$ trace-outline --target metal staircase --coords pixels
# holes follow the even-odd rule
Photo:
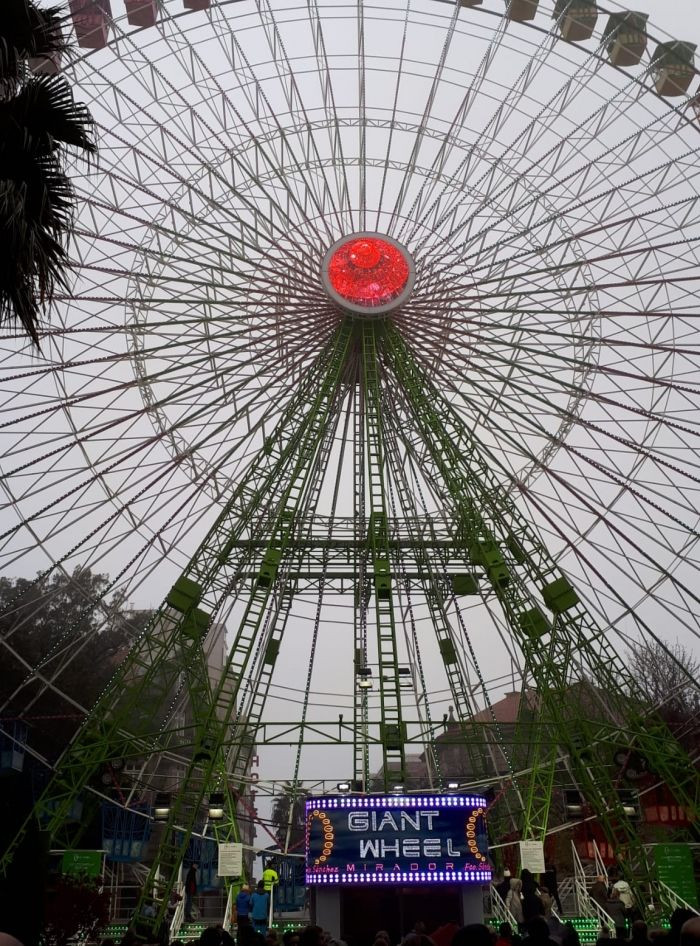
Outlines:
[[[572,841],[572,854],[574,866],[574,890],[577,914],[582,917],[596,921],[599,929],[606,928],[612,932],[615,928],[614,922],[607,912],[596,901],[590,897],[589,890],[595,876],[603,876],[607,884],[608,877],[606,868],[596,844],[594,844],[595,863],[584,868],[574,844]]]

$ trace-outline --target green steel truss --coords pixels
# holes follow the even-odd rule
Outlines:
[[[648,716],[636,683],[497,476],[498,460],[469,430],[390,320],[355,320],[345,318],[298,389],[191,560],[64,755],[33,813],[54,836],[60,835],[73,804],[109,759],[174,755],[185,760],[185,770],[137,909],[142,931],[160,924],[188,842],[211,791],[224,794],[227,816],[216,832],[221,839],[237,838],[236,807],[255,745],[346,745],[352,747],[355,778],[369,786],[371,750],[382,762],[380,781],[386,790],[406,779],[406,750],[413,745],[425,750],[434,786],[445,783],[437,744],[463,748],[477,784],[492,783],[500,800],[491,813],[492,834],[541,838],[547,829],[554,774],[563,769],[588,801],[612,844],[638,867],[644,863],[634,824],[625,813],[611,759],[621,747],[640,751],[685,807],[697,817],[700,788],[694,768],[661,722]],[[354,674],[357,681],[373,677],[381,701],[379,719],[368,711],[367,689],[356,685],[352,720],[308,721],[305,706],[297,720],[270,721],[263,713],[296,593],[317,589],[320,613],[324,593],[337,590],[354,594]],[[466,596],[477,596],[498,615],[525,661],[524,697],[514,734],[506,739],[496,719],[477,718],[476,694],[488,698],[469,639],[472,631],[458,603]],[[456,713],[456,729],[445,731],[432,718],[417,638],[410,601],[417,593],[426,604]],[[353,516],[328,520],[317,513],[325,473],[344,411],[344,438],[352,430]],[[224,669],[217,680],[210,680],[202,645],[219,612],[233,601],[237,623]],[[415,663],[408,670],[418,709],[408,714],[402,704],[401,634]],[[444,505],[443,515],[428,514],[413,474],[418,469]],[[177,722],[175,710],[186,697],[192,719]],[[156,917],[142,912],[156,890]],[[11,865],[13,846],[1,857],[3,870]]]
[[[566,756],[574,778],[630,873],[634,863],[638,881],[645,859],[634,820],[627,815],[609,764],[615,750],[635,748],[647,758],[651,767],[673,790],[678,801],[697,817],[700,798],[700,782],[693,764],[662,722],[647,715],[639,685],[582,604],[567,577],[563,574],[493,473],[494,458],[489,457],[446,398],[440,394],[392,324],[386,324],[385,365],[407,413],[422,437],[428,456],[451,494],[452,507],[472,563],[485,577],[499,603],[512,634],[524,655],[537,693],[539,722],[535,727],[533,768],[524,815],[523,836],[543,833],[546,823],[556,760],[544,745],[557,746]],[[596,721],[596,708],[606,721]]]

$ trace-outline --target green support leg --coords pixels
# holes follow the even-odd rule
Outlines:
[[[476,524],[480,536],[471,546],[472,561],[482,570],[531,671],[547,718],[562,749],[567,753],[580,790],[593,809],[614,848],[623,853],[622,867],[631,882],[646,881],[644,854],[634,821],[626,814],[611,767],[614,749],[631,745],[648,758],[651,767],[667,784],[692,816],[697,818],[700,784],[691,762],[660,720],[646,713],[639,689],[622,662],[519,511],[512,498],[505,494],[483,456],[483,449],[417,363],[395,327],[387,330],[386,361],[433,463],[448,488],[468,542]],[[534,793],[527,806],[527,815],[539,822],[523,825],[526,835],[545,826],[551,790],[549,762],[531,783]],[[631,864],[636,863],[638,871],[635,876]]]
[[[381,705],[384,785],[387,790],[394,784],[402,784],[405,780],[405,748],[406,734],[402,714],[389,542],[385,479],[386,478],[377,347],[377,336],[383,335],[383,322],[367,321],[362,324],[362,367],[365,397],[364,416],[368,504],[369,510],[368,537],[373,575],[379,666],[379,686]]]

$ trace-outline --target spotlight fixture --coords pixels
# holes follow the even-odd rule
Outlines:
[[[153,817],[155,821],[167,821],[171,810],[171,797],[169,793],[157,793],[154,798],[153,811]]]
[[[224,819],[224,805],[225,801],[223,793],[217,792],[211,794],[209,798],[208,817],[210,820],[219,821]]]
[[[346,793],[350,792],[351,788],[351,783],[347,782],[341,782],[337,783],[337,790],[340,792]]]
[[[405,790],[405,788],[403,784],[397,784],[393,786],[391,790],[393,794],[402,794]]]
[[[618,795],[624,814],[632,820],[641,820],[641,813],[639,803],[639,796],[637,792],[633,790],[619,790]]]
[[[583,815],[583,799],[579,791],[575,790],[567,790],[565,792],[566,814],[570,816],[579,817]]]
[[[447,786],[448,790],[453,791],[455,791],[459,789],[459,783],[455,781],[448,781]]]
[[[373,684],[372,680],[366,677],[361,677],[358,681],[358,688],[366,690],[370,690],[373,689]]]

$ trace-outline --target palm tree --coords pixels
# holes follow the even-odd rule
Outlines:
[[[0,230],[3,248],[0,258],[0,325],[17,321],[38,347],[41,311],[50,306],[58,286],[66,290],[69,261],[65,246],[72,227],[75,203],[74,191],[63,167],[70,152],[89,158],[97,152],[92,135],[93,121],[86,107],[75,102],[68,80],[59,74],[32,74],[28,59],[57,60],[67,49],[62,36],[63,15],[58,7],[40,9],[33,0],[0,0]]]
[[[283,850],[297,848],[304,837],[305,825],[305,803],[309,793],[295,782],[287,781],[281,787],[280,793],[275,795],[271,819],[272,824],[280,846]]]

